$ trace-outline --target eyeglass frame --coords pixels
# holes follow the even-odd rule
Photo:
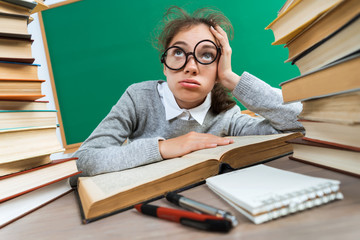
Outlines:
[[[213,41],[208,39],[206,39],[199,41],[195,46],[193,52],[186,52],[185,50],[178,46],[172,46],[166,49],[162,55],[161,58],[161,63],[165,64],[166,66],[167,67],[172,70],[180,70],[184,68],[188,62],[188,58],[191,54],[194,57],[195,61],[203,65],[207,65],[211,64],[216,61],[216,60],[221,54],[221,48],[216,45]],[[203,42],[207,41],[205,42],[211,42],[216,48],[216,52],[217,50],[216,57],[215,55],[214,60],[208,63],[203,63],[198,60],[195,55],[195,51],[197,46]],[[184,52],[186,57],[185,62],[180,68],[172,68],[167,65],[165,59],[166,55],[165,55],[170,48],[177,48]]]

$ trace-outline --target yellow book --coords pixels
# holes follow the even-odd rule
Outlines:
[[[275,41],[271,44],[273,45],[285,44],[288,42],[308,26],[312,23],[323,14],[330,9],[343,1],[344,0],[325,0],[327,1],[319,0],[298,0],[289,7],[289,8],[277,17],[273,22],[268,25],[265,29],[271,29],[275,37]]]

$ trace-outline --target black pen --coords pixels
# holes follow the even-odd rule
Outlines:
[[[166,199],[171,202],[183,208],[194,211],[194,210],[203,213],[215,216],[224,218],[228,220],[232,223],[233,226],[236,226],[238,223],[236,217],[234,216],[230,213],[213,207],[187,198],[181,195],[174,192],[170,192],[166,195]]]
[[[139,212],[144,214],[164,219],[180,223],[186,226],[188,226],[203,230],[224,232],[228,232],[232,227],[232,223],[229,221],[223,218],[210,215],[200,214],[192,212],[181,210],[162,207],[157,206],[148,204],[138,204],[134,206]]]

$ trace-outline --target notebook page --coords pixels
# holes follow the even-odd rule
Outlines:
[[[291,172],[270,167],[263,165],[259,165],[247,168],[216,176],[208,178],[206,181],[210,188],[215,190],[240,206],[246,209],[253,214],[271,211],[282,206],[288,206],[297,205],[310,199],[314,199],[339,190],[340,181],[321,178],[313,177]]]

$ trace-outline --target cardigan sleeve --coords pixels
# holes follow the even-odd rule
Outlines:
[[[71,179],[71,184],[75,186],[77,177],[82,176],[91,176],[108,172],[118,171],[158,161],[163,160],[159,151],[158,142],[161,137],[146,138],[140,139],[124,144],[133,131],[137,124],[137,116],[136,107],[129,88],[122,96],[115,106],[114,105],[109,114],[105,117],[88,138],[86,139],[78,150],[73,156],[78,158],[77,163],[78,169],[83,173]]]
[[[304,131],[303,127],[300,122],[297,121],[297,116],[302,110],[302,105],[300,102],[288,104],[283,104],[282,94],[280,89],[272,87],[268,84],[254,76],[244,71],[238,84],[232,92],[233,96],[243,104],[247,108],[251,111],[259,115],[259,117],[251,117],[245,114],[241,114],[239,110],[233,117],[231,121],[231,135],[245,135],[268,134],[280,133],[298,131]]]

